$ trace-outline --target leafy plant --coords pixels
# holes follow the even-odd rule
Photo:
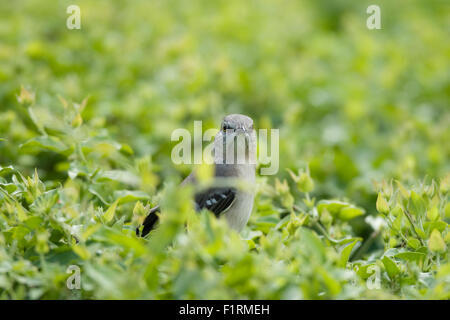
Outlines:
[[[382,30],[371,31],[365,28],[365,8],[372,3],[319,0],[315,2],[177,1],[102,2],[81,0],[82,30],[65,29],[67,1],[49,4],[23,0],[4,3],[0,23],[0,276],[0,299],[446,299],[450,299],[449,228],[450,211],[449,92],[447,34],[448,16],[440,1],[379,1],[382,11]],[[175,188],[191,168],[172,164],[170,133],[177,128],[192,129],[192,120],[202,120],[204,128],[217,127],[223,114],[244,113],[254,118],[256,128],[280,128],[280,171],[273,177],[257,176],[254,208],[248,225],[240,235],[206,211],[196,214],[191,202],[193,190]],[[162,205],[161,224],[145,239],[136,236],[135,231],[151,208],[158,203]],[[80,267],[81,289],[69,289],[70,266]]]

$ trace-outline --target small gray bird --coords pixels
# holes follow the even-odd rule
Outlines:
[[[248,221],[252,210],[254,198],[254,192],[245,188],[239,188],[234,184],[224,185],[224,181],[232,180],[241,182],[248,186],[254,186],[255,178],[256,141],[253,126],[253,121],[250,117],[239,114],[231,114],[224,118],[221,125],[221,129],[214,138],[214,159],[215,173],[212,186],[204,190],[195,193],[194,198],[196,210],[199,211],[205,208],[213,213],[218,217],[223,215],[232,229],[241,231]],[[153,207],[144,221],[141,236],[145,236],[154,228],[155,224],[158,220],[158,216],[156,213],[160,211],[160,206]],[[188,184],[197,185],[197,180],[194,170],[179,186],[183,186]],[[136,234],[139,235],[139,228],[136,228]],[[215,182],[221,186],[214,186]]]

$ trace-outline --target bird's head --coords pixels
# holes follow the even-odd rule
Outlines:
[[[237,114],[232,114],[224,117],[224,118],[221,125],[221,131],[228,134],[233,133],[238,133],[241,131],[244,133],[250,133],[253,129],[253,120],[249,117],[245,115]]]
[[[215,136],[215,145],[216,159],[222,163],[233,164],[239,164],[248,163],[249,160],[253,159],[253,156],[256,152],[256,139],[253,127],[253,121],[249,116],[238,114],[232,114],[224,117],[219,133]],[[234,160],[230,160],[232,156]]]

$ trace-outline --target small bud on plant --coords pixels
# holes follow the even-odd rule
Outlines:
[[[301,173],[301,174],[298,181],[297,182],[297,186],[300,191],[305,193],[313,191],[314,187],[314,183],[311,177],[306,173]]]
[[[440,191],[443,193],[448,193],[446,192],[450,191],[450,174],[449,174],[443,179],[442,180],[440,184]]]
[[[133,210],[133,221],[139,223],[137,224],[142,224],[147,214],[148,213],[149,207],[148,205],[144,207],[142,203],[139,201],[138,201],[135,206]]]
[[[321,211],[320,216],[320,221],[328,228],[330,227],[333,219],[332,215],[331,215],[327,209],[325,209]]]
[[[77,113],[74,117],[71,123],[72,127],[76,127],[74,128],[80,127],[83,122],[82,118],[80,113]]]
[[[36,251],[41,254],[44,254],[48,252],[49,251],[48,240],[49,236],[47,231],[46,230],[42,230],[38,232],[36,236]]]
[[[275,181],[275,188],[277,193],[280,197],[281,203],[285,208],[292,208],[293,204],[294,204],[294,197],[291,195],[290,191],[289,186],[286,180],[283,180],[282,184],[278,179],[277,179]]]
[[[448,203],[447,203],[444,209],[444,212],[445,218],[450,218],[450,202]]]
[[[32,105],[35,101],[35,94],[27,90],[22,86],[21,89],[20,93],[17,97],[19,103],[26,106]]]
[[[435,206],[428,210],[427,213],[427,218],[432,221],[438,220],[439,216],[438,208]]]
[[[288,171],[291,177],[297,185],[298,190],[301,192],[307,193],[313,191],[314,187],[314,182],[310,176],[308,171],[304,172],[303,172],[299,170],[299,176],[295,175],[292,171],[288,169]]]
[[[387,214],[389,211],[390,210],[388,202],[385,199],[381,192],[378,195],[378,197],[376,203],[376,208],[378,212],[385,214]]]
[[[440,233],[437,229],[434,229],[431,234],[428,243],[428,247],[432,252],[439,253],[444,252],[446,249],[446,245]]]

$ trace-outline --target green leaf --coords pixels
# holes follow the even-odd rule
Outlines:
[[[68,176],[72,179],[74,179],[79,176],[90,176],[90,172],[88,168],[77,161],[74,161],[70,163],[70,166],[68,172]]]
[[[37,117],[36,116],[34,112],[34,110],[31,106],[29,107],[28,108],[28,113],[33,123],[39,131],[41,134],[45,134],[45,131],[43,126],[42,123],[39,122]]]
[[[42,137],[37,137],[29,140],[23,144],[18,147],[24,152],[28,151],[30,149],[43,149],[53,151],[59,153],[65,153],[68,151],[68,147],[58,139],[54,137],[46,136],[40,136]]]
[[[25,210],[20,203],[16,202],[16,209],[18,220],[22,222],[26,220],[28,217],[28,216]]]
[[[299,227],[300,237],[304,243],[304,244],[308,250],[310,258],[315,257],[320,261],[324,261],[326,258],[326,253],[325,248],[322,242],[318,236],[312,231],[304,227]]]
[[[400,270],[395,262],[391,259],[385,255],[382,259],[381,261],[382,261],[388,274],[390,279],[393,280],[397,274],[398,275],[400,272]]]
[[[279,220],[279,218],[278,217],[274,215],[269,215],[271,216],[265,216],[257,218],[255,222],[254,222],[256,226],[257,229],[265,233],[268,233],[270,229],[276,226]]]
[[[418,239],[411,237],[409,237],[407,241],[408,246],[409,246],[414,249],[418,249],[421,245],[420,241]]]
[[[0,166],[0,176],[3,176],[10,173],[15,171],[15,170],[13,166],[9,166],[5,167]]]
[[[417,234],[423,239],[426,239],[427,237],[427,236],[424,231],[423,229],[418,226],[415,226],[414,229]]]
[[[18,189],[17,185],[16,185],[12,183],[0,183],[0,187],[1,187],[5,190],[10,194],[12,194],[14,192]]]
[[[393,256],[396,258],[402,259],[408,261],[419,261],[425,258],[427,256],[423,253],[417,252],[409,252],[405,251],[407,252],[402,252],[395,255]]]
[[[438,209],[435,205],[434,207],[427,211],[427,218],[432,221],[436,220],[440,217]]]
[[[424,201],[422,197],[413,191],[411,191],[412,211],[411,209],[412,213],[413,213],[418,216],[422,216],[425,214],[426,206]]]
[[[344,202],[335,200],[323,200],[318,203],[317,208],[320,216],[326,210],[333,216],[341,219],[342,220],[349,220],[364,214],[364,210],[353,205],[349,203]]]
[[[32,216],[27,219],[26,219],[25,223],[29,228],[34,229],[38,228],[43,221],[43,218],[39,216]]]
[[[84,241],[88,240],[89,238],[90,237],[101,228],[102,225],[100,224],[90,225],[83,233],[82,232],[81,239]]]
[[[150,196],[146,193],[142,191],[121,190],[119,190],[114,192],[114,197],[118,200],[120,204],[137,201],[138,200],[149,200]]]
[[[72,249],[78,256],[84,260],[88,260],[91,256],[91,255],[89,251],[86,247],[86,246],[79,244],[72,246]]]
[[[447,219],[450,219],[450,202],[448,202],[445,207],[444,210],[444,214]]]
[[[388,203],[381,192],[379,192],[378,195],[376,203],[376,207],[377,211],[381,213],[386,214],[389,212],[389,205]]]
[[[57,202],[59,198],[59,194],[57,189],[53,189],[45,192],[36,198],[30,207],[33,211],[41,213],[44,212],[49,212],[52,208]]]
[[[337,216],[342,208],[349,206],[349,203],[343,202],[336,200],[322,200],[318,203],[317,208],[317,209],[320,215],[324,209],[328,210],[328,212],[334,216]]]
[[[107,235],[107,236],[113,243],[118,244],[123,247],[129,250],[131,250],[135,252],[137,256],[141,256],[147,252],[147,250],[145,246],[139,239],[135,237],[131,237],[127,235],[124,235],[114,230],[108,230]]]
[[[360,241],[356,240],[345,246],[342,250],[339,262],[339,266],[344,267],[346,266],[351,253],[356,244]]]
[[[364,210],[362,208],[358,208],[353,206],[349,206],[342,209],[341,210],[339,214],[339,218],[345,221],[348,220],[350,220],[356,217],[360,216],[364,214]]]
[[[400,192],[400,193],[404,199],[408,199],[410,195],[408,191],[406,189],[401,183],[401,182],[396,180],[396,183]]]
[[[313,191],[314,187],[314,183],[312,179],[309,175],[308,173],[303,172],[301,173],[300,174],[297,183],[297,187],[299,191],[304,192],[309,192]]]
[[[103,215],[102,217],[105,222],[110,222],[114,217],[117,205],[118,205],[119,200],[116,200],[107,210]]]
[[[431,221],[429,222],[425,222],[423,226],[424,226],[424,228],[427,232],[427,234],[431,234],[430,233],[433,229],[437,229],[439,232],[443,232],[447,227],[448,225],[446,222],[442,221]]]
[[[431,234],[428,243],[428,247],[432,252],[436,253],[440,253],[445,251],[446,249],[446,245],[442,237],[440,232],[436,229],[434,229]]]
[[[128,171],[122,170],[108,170],[110,171],[106,171],[100,172],[97,176],[97,180],[100,181],[117,181],[128,185],[135,186],[139,185],[140,180],[139,177],[132,173]]]

